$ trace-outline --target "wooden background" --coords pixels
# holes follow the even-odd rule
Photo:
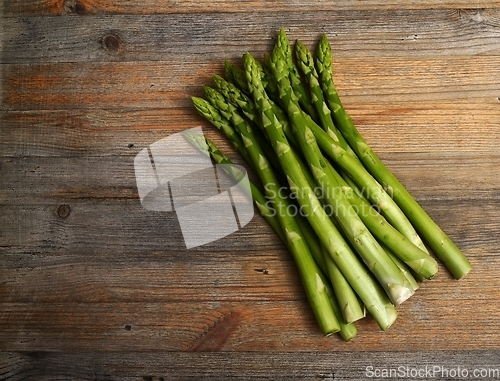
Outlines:
[[[320,380],[365,379],[367,365],[376,368],[433,366],[500,369],[500,255],[500,1],[420,1],[259,1],[1,0],[0,253],[0,380],[263,380],[298,379]],[[291,39],[299,39],[312,49],[322,32],[330,37],[335,56],[335,79],[344,103],[361,132],[386,163],[471,260],[475,270],[462,281],[454,281],[444,269],[398,309],[400,319],[386,332],[381,332],[371,318],[358,323],[359,335],[347,344],[335,336],[325,338],[319,332],[303,294],[295,266],[285,248],[260,216],[234,235],[192,250],[186,249],[174,214],[145,211],[138,200],[133,167],[134,155],[155,141],[191,126],[202,125],[206,134],[232,153],[221,136],[195,113],[189,100],[214,73],[221,73],[224,58],[237,62],[246,50],[259,57],[271,49],[278,29],[284,26]]]

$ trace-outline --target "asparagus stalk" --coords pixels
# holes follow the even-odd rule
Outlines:
[[[217,75],[213,75],[213,81],[218,92],[223,95],[223,96],[228,103],[237,108],[251,121],[257,124],[263,129],[258,110],[257,109],[253,101],[247,96],[236,86]],[[288,140],[296,147],[298,147],[298,143],[293,132],[286,113],[276,104],[270,100],[274,112],[283,129]],[[266,148],[266,144],[261,147],[265,150],[266,157],[270,158],[274,168],[280,171],[279,174],[283,173],[280,166],[275,165],[274,160],[276,157],[275,153],[269,153]],[[304,173],[308,178],[309,184],[316,184],[310,172],[298,156],[299,163]],[[314,124],[316,128],[320,129],[310,117],[306,114],[303,115],[308,119],[308,123]],[[270,81],[275,78],[269,78]]]
[[[349,323],[356,321],[366,316],[366,312],[364,307],[360,302],[356,294],[349,283],[331,257],[326,248],[322,244],[322,250],[324,265],[324,271],[330,279],[334,291],[344,320]]]
[[[237,85],[237,83],[235,77],[233,73],[233,69],[234,65],[228,60],[225,60],[224,63],[224,75],[227,81],[235,85]],[[245,81],[245,85],[246,87],[246,83]]]
[[[265,87],[266,92],[270,98],[271,99],[275,102],[279,102],[279,90],[274,80],[270,67],[269,68],[270,55],[266,54],[265,54],[263,58],[263,63],[262,67],[267,78],[267,85],[263,83]]]
[[[236,85],[227,80],[215,74],[212,78],[216,89],[226,98],[226,100],[234,106],[240,109],[241,111],[248,119],[257,124],[259,124],[260,120],[256,114],[256,110],[252,100],[246,94],[241,87],[241,85]],[[248,88],[245,81],[245,85],[248,90]]]
[[[388,247],[390,251],[425,279],[430,279],[437,273],[438,269],[437,263],[429,254],[424,252],[412,243],[397,230],[390,225],[382,215],[372,208],[371,204],[361,197],[350,187],[346,183],[342,184],[342,178],[337,177],[337,179],[342,185],[345,195],[360,217],[363,222],[366,226],[383,246]]]
[[[409,268],[399,257],[394,254],[386,247],[382,244],[381,245],[389,256],[400,269],[414,290],[416,290],[420,287],[416,279],[412,274],[410,269]]]
[[[367,198],[375,205],[391,224],[413,243],[423,251],[428,252],[408,218],[392,198],[370,173],[366,169],[358,159],[348,154],[337,141],[333,139],[313,121],[304,114],[304,118],[315,137],[319,146],[325,154],[329,156],[342,172],[344,175],[348,173]]]
[[[394,200],[404,212],[418,232],[436,255],[440,258],[456,279],[460,279],[473,268],[465,256],[446,233],[437,225],[393,174],[389,170],[378,157],[362,137],[342,105],[333,82],[332,61],[331,48],[327,38],[324,34],[319,43],[317,51],[317,67],[321,77],[321,82],[326,101],[332,111],[337,126],[366,168],[385,188],[389,190]],[[418,245],[421,249],[423,244]]]
[[[267,206],[267,200],[258,187],[254,183],[250,181],[251,193],[252,199],[261,214],[267,221],[282,241],[286,244],[286,238],[281,228],[280,223],[276,215],[275,211]],[[238,168],[234,166],[232,161],[224,154],[217,147],[211,140],[205,138],[206,143],[208,150],[208,152],[217,164],[225,164],[229,165],[228,170],[230,171],[230,175],[237,181],[241,180],[245,174],[238,169]]]
[[[371,205],[353,192],[339,191],[339,197],[347,197],[356,209],[362,222],[368,227],[370,231],[395,252],[400,253],[404,261],[418,272],[427,278],[434,276],[438,269],[437,264],[434,259],[407,240],[398,231],[388,224],[383,217],[371,209]],[[343,190],[351,190],[346,181],[336,172],[328,161],[324,158],[316,145],[316,139],[311,135],[309,144],[304,146],[305,137],[308,133],[311,123],[304,119],[304,114],[300,112],[296,98],[291,90],[285,66],[280,62],[283,53],[278,44],[273,53],[273,66],[275,77],[279,84],[282,102],[286,105],[289,117],[294,128],[299,130],[298,135],[303,135],[304,139],[299,139],[303,146],[304,150],[313,150],[307,160],[312,166],[315,154],[320,159],[315,162],[318,169],[324,162],[327,168],[314,171],[323,177],[323,181],[328,181],[330,187],[339,187]],[[379,184],[363,170],[360,163],[356,160],[346,155],[341,155],[345,160],[358,169],[359,174],[355,177],[364,179],[363,184],[368,185],[367,189],[373,191],[379,191],[383,201],[387,200],[392,201],[388,195],[383,193]],[[399,209],[396,205],[397,210],[391,213],[385,212],[391,217],[396,214],[399,218]],[[327,196],[331,196],[330,192],[325,192]],[[341,200],[330,200],[335,203]],[[388,208],[384,202],[383,207]],[[324,137],[324,132],[320,135]]]
[[[341,145],[337,139],[333,139],[312,120],[306,113],[304,116],[308,126],[311,129],[323,151],[339,165],[344,173],[349,173],[353,179],[361,189],[366,190],[367,195],[373,203],[377,205],[390,223],[415,244],[424,251],[428,251],[408,219],[399,207],[390,196],[383,188],[365,169],[358,160],[348,153]],[[286,34],[281,28],[275,48],[279,49],[286,58],[289,54],[290,48]],[[289,67],[288,60],[287,61],[287,67]],[[290,75],[291,80],[294,75]]]
[[[317,241],[317,237],[307,222],[301,216],[297,216],[297,222],[301,230],[313,256],[321,271],[325,274],[329,271],[335,271],[336,284],[339,286],[341,292],[334,292],[326,280],[324,280],[327,292],[335,314],[339,322],[340,328],[339,334],[346,342],[356,336],[357,330],[352,321],[345,320],[337,298],[340,296],[348,300],[345,305],[344,310],[351,311],[354,307],[360,310],[358,319],[365,316],[364,310],[360,304],[355,293],[350,286],[329,256],[323,259],[323,253],[322,249]],[[210,155],[216,163],[230,165],[224,168],[232,178],[239,182],[244,176],[244,173],[239,170],[233,163],[230,158],[220,151],[218,147],[209,139],[194,134],[188,137],[196,147]],[[254,183],[250,180],[251,194],[253,200],[260,212],[283,242],[287,244],[286,240],[275,212],[266,206],[267,202],[265,197]],[[205,141],[199,142],[200,137]],[[330,267],[336,267],[332,270],[329,270]]]
[[[343,136],[334,124],[330,110],[325,102],[322,90],[319,81],[319,77],[314,64],[314,59],[310,51],[298,40],[295,45],[296,59],[299,67],[307,80],[311,94],[311,101],[316,110],[320,122],[323,128],[331,138],[339,142],[340,145],[350,154],[354,157],[356,156],[353,150],[352,150]]]
[[[340,328],[339,333],[344,341],[349,341],[357,335],[357,330],[353,322],[358,320],[366,316],[364,305],[361,304],[357,296],[350,285],[332,260],[328,253],[324,252],[319,242],[317,236],[306,219],[299,215],[296,218],[297,223],[306,241],[314,259],[321,271],[327,279],[323,281],[333,309],[339,323]]]
[[[366,316],[366,310],[349,283],[331,257],[324,246],[319,242],[318,237],[307,220],[300,215],[297,215],[297,222],[307,242],[314,259],[321,270],[330,281],[332,286],[342,319],[338,320],[341,325],[341,333],[342,331],[342,322],[347,323],[352,323]],[[338,318],[339,314],[336,313]]]
[[[251,127],[243,117],[229,103],[225,103],[224,97],[214,90],[209,92],[211,96],[211,102],[229,116],[235,128],[239,133],[252,163],[263,184],[265,184],[266,194],[274,204],[280,224],[286,238],[287,245],[295,260],[308,298],[321,330],[326,335],[339,331],[340,327],[327,294],[321,273],[311,254],[303,235],[294,218],[286,213],[289,204],[280,191],[280,185],[270,165],[258,143]]]
[[[198,113],[206,119],[222,132],[232,144],[236,151],[251,165],[250,157],[244,148],[243,142],[241,138],[231,125],[229,121],[220,114],[220,112],[207,101],[205,99],[193,96],[191,99],[194,106]]]
[[[400,304],[413,295],[414,291],[401,271],[386,253],[364,224],[344,194],[344,190],[337,180],[317,144],[315,137],[307,126],[289,81],[289,76],[282,50],[277,46],[273,51],[271,66],[280,90],[280,97],[285,105],[297,139],[318,185],[323,191],[323,197],[331,207],[344,234],[386,291],[392,301],[396,305]]]
[[[337,297],[338,293],[334,293],[327,280],[323,280],[327,293],[340,326],[339,334],[345,341],[349,341],[356,336],[357,330],[354,324],[345,321]],[[266,199],[255,184],[250,181],[252,197],[254,202],[263,216],[270,224],[273,229],[286,245],[287,243],[275,212],[266,207]],[[305,220],[298,216],[297,221],[301,230],[313,256],[323,273],[326,273],[327,267],[322,260],[322,251],[320,246],[317,242],[317,237]],[[229,157],[222,153],[213,142],[205,138],[207,148],[210,155],[217,164],[233,164]],[[354,303],[356,302],[364,317],[364,313],[352,289],[338,269],[338,276],[344,278],[344,284],[342,284],[342,289],[343,293],[341,295],[349,293]],[[235,180],[239,181],[244,175],[237,167],[230,166],[231,175]],[[203,143],[195,143],[199,148],[203,146]],[[331,257],[327,258],[331,261]]]
[[[239,67],[234,65],[229,61],[226,60],[224,63],[224,73],[227,80],[229,82],[241,89],[245,94],[249,94],[247,85],[245,72]],[[259,63],[261,77],[263,84],[267,90],[271,89],[271,91],[274,87],[272,83],[269,83],[268,76],[264,66]]]
[[[377,212],[372,206],[349,176],[340,176],[329,162],[326,162],[338,182],[344,191],[346,197],[357,212],[363,222],[377,239],[389,256],[396,256],[413,270],[415,276],[418,280],[429,279],[433,277],[438,271],[438,264],[429,254],[423,251],[416,246],[391,225],[387,221],[384,217]],[[384,248],[389,248],[389,252]]]
[[[352,288],[335,264],[327,252],[323,250],[322,245],[318,242],[318,238],[308,222],[299,214],[296,218],[299,226],[302,232],[314,259],[321,271],[328,280],[324,280],[327,293],[329,296],[331,304],[340,326],[339,334],[345,341],[349,341],[356,336],[357,330],[353,322],[358,320],[366,316],[365,309],[352,289]]]
[[[215,75],[213,79],[215,85],[220,94],[224,97],[225,101],[240,110],[256,124],[261,122],[256,107],[252,100],[247,97],[236,87],[219,76]],[[287,135],[291,137],[291,141],[298,145],[291,129],[286,113],[277,106],[276,104],[272,103],[276,115]],[[262,149],[264,149],[266,156],[270,161],[279,176],[284,175],[280,165],[275,163],[277,157],[272,147],[269,147],[271,152],[268,149],[268,143],[266,140],[264,144],[260,144]],[[314,178],[300,157],[297,157],[300,166],[308,180],[309,184],[315,184]],[[211,94],[211,88],[205,88],[209,91],[208,96],[212,96],[214,99],[218,97],[217,93]],[[226,109],[229,107],[222,103],[218,103],[222,108]],[[231,115],[226,113],[225,115],[230,119]]]
[[[235,106],[227,102],[227,98],[220,92],[205,85],[203,88],[207,99],[211,102],[212,106],[216,108],[222,116],[229,120],[233,119],[233,113],[237,111]],[[264,152],[274,169],[280,169],[279,163],[275,154],[267,139],[259,128],[253,129],[254,125],[252,121],[250,121],[252,128],[260,147]],[[213,78],[217,86],[221,88],[221,83],[225,83],[228,87],[232,86],[222,78],[216,75]],[[226,91],[224,87],[222,91]]]
[[[244,64],[247,77],[248,85],[261,116],[263,125],[284,171],[287,176],[291,191],[296,197],[313,229],[349,282],[360,297],[367,308],[384,331],[395,321],[397,314],[394,307],[380,287],[372,278],[331,221],[319,202],[302,171],[291,147],[283,132],[283,128],[274,114],[272,106],[260,79],[259,70],[254,58],[247,52],[244,56]]]
[[[238,87],[219,76],[213,76],[213,81],[217,89],[226,99],[230,103],[241,110],[247,118],[257,124],[263,129],[259,114],[253,101],[241,91]],[[293,136],[293,132],[291,131],[291,127],[287,119],[286,113],[277,105],[273,102],[271,104],[276,115],[282,124],[288,136],[293,137],[291,140],[293,144],[297,144]]]
[[[330,281],[327,288],[333,308],[340,325],[340,334],[344,340],[348,341],[355,336],[357,331],[353,323],[354,322],[366,316],[366,310],[360,301],[352,288],[336,265],[331,257],[320,243],[316,234],[306,219],[299,215],[296,218],[299,226],[310,249],[312,256],[322,272]]]
[[[282,27],[279,32],[276,44],[283,52],[285,57],[285,61],[288,69],[290,73],[290,80],[296,96],[299,100],[299,103],[303,110],[313,117],[313,119],[317,119],[315,109],[311,104],[311,100],[308,93],[306,89],[302,83],[300,75],[293,61],[293,57],[291,48],[285,31]]]
[[[361,217],[368,218],[368,220],[363,220],[370,230],[386,245],[392,248],[393,253],[397,253],[415,272],[426,278],[432,277],[437,270],[437,264],[428,256],[423,256],[417,251],[415,251],[403,237],[392,229],[390,224],[386,223],[385,219],[376,213],[362,213]],[[233,144],[238,153],[253,167],[252,163],[248,155],[241,139],[228,120],[221,115],[211,104],[202,98],[192,97],[193,102],[198,112],[223,132]],[[369,210],[370,205],[366,203],[362,203],[358,202],[356,206],[360,211],[365,211]],[[314,184],[309,175],[309,183]],[[357,200],[350,198],[350,202],[356,202]],[[383,227],[393,231],[386,232]],[[349,192],[346,196],[353,197]],[[300,167],[305,168],[304,163]]]
[[[335,314],[339,322],[339,333],[344,341],[348,341],[354,338],[357,334],[357,330],[356,326],[352,322],[348,322],[344,319],[340,305],[335,293],[330,285],[327,281],[324,281],[326,291],[330,299],[331,304]]]
[[[231,120],[236,129],[241,132],[246,128],[246,133],[241,133],[242,140],[246,145],[252,143],[247,140],[250,139],[255,139],[256,143],[263,152],[263,157],[267,160],[271,162],[278,159],[272,147],[268,147],[268,141],[263,141],[261,144],[261,139],[258,139],[253,129],[243,117],[238,112],[237,108],[228,102],[227,101],[223,94],[207,86],[204,86],[205,93],[212,106],[217,108],[217,109],[227,120]],[[300,167],[304,172],[309,184],[314,184],[314,179],[304,163],[298,158],[297,159]],[[222,85],[224,81],[222,78],[215,76],[214,80],[218,83],[224,94],[228,94],[226,91],[226,87]],[[280,175],[283,176],[282,169],[278,162],[272,167],[276,168],[279,172],[276,176]],[[301,229],[307,233],[306,226],[308,225],[300,224]],[[252,132],[253,136],[247,136],[250,131]],[[313,237],[309,235],[310,240],[314,241]],[[267,191],[268,184],[264,183]],[[270,193],[274,191],[269,188]],[[230,130],[227,126],[225,130]],[[246,149],[242,149],[246,154]]]

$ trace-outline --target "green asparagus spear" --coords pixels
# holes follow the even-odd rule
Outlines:
[[[329,283],[325,280],[324,282],[326,291],[328,295],[334,312],[339,322],[340,329],[339,330],[339,334],[344,341],[348,341],[354,338],[357,334],[357,329],[354,323],[348,322],[344,319],[340,305],[335,293]]]
[[[333,139],[313,121],[304,114],[307,125],[314,134],[318,144],[324,153],[329,156],[342,172],[343,175],[348,174],[356,183],[358,188],[371,202],[375,204],[380,211],[392,225],[413,243],[423,251],[427,252],[427,250],[407,217],[393,199],[366,169],[357,158],[355,158],[342,148],[338,141]]]
[[[214,90],[210,92],[211,100],[220,109],[230,117],[235,128],[239,133],[252,163],[263,184],[265,184],[266,195],[272,200],[282,229],[286,237],[287,245],[295,260],[308,298],[321,330],[326,335],[339,331],[340,327],[328,297],[320,270],[314,261],[303,235],[294,218],[287,213],[288,207],[288,201],[283,197],[279,183],[270,165],[258,143],[251,127],[245,119],[237,112],[235,108],[224,102],[224,97]]]
[[[279,237],[286,245],[286,238],[282,230],[278,219],[274,210],[273,210],[267,206],[267,200],[258,187],[254,183],[250,181],[251,193],[252,199],[261,214],[268,222]],[[205,138],[209,154],[217,164],[229,164],[229,170],[231,171],[231,175],[237,182],[245,175],[238,168],[234,166],[232,161],[226,155],[222,153],[214,143],[207,138]]]
[[[251,165],[251,161],[244,147],[243,141],[238,133],[234,129],[228,120],[220,114],[221,113],[205,99],[193,96],[191,99],[194,106],[198,113],[210,122],[224,134],[232,144],[236,151],[243,157],[245,161]]]
[[[360,305],[352,289],[329,256],[324,260],[330,262],[326,266],[322,258],[322,249],[317,241],[317,237],[308,224],[301,216],[297,216],[297,222],[311,251],[315,260],[323,273],[327,272],[329,267],[334,267],[337,271],[335,276],[341,292],[335,293],[325,279],[324,281],[327,292],[335,314],[339,322],[340,328],[339,334],[346,342],[356,336],[357,330],[355,326],[351,323],[353,320],[346,322],[340,308],[337,296],[340,295],[350,301],[345,308],[350,311],[354,308],[358,308],[360,316],[356,320],[365,316],[363,308]],[[224,154],[219,149],[210,139],[204,137],[204,142],[196,141],[202,136],[196,135],[192,141],[198,149],[204,150],[203,144],[206,144],[207,153],[219,164],[227,164],[231,166],[225,168],[230,171],[230,175],[238,182],[245,175],[237,167],[233,166],[233,162]],[[281,229],[276,213],[268,208],[266,199],[259,189],[254,183],[250,181],[252,199],[263,216],[283,242],[287,244],[286,239]]]
[[[292,86],[302,108],[306,112],[314,119],[317,119],[315,110],[311,103],[310,97],[306,89],[303,84],[299,73],[293,61],[293,57],[292,52],[288,38],[284,29],[282,28],[279,32],[276,43],[276,46],[278,46],[282,49],[284,53],[287,66],[290,73],[290,78]]]
[[[255,123],[260,122],[257,110],[252,100],[247,97],[236,87],[219,76],[215,75],[213,79],[215,85],[223,99],[220,99],[219,95],[210,88],[204,87],[208,97],[212,97],[214,102],[226,111],[218,110],[229,118],[231,118],[231,112],[236,109],[229,107],[234,106],[240,110]],[[265,141],[261,144],[261,139],[257,139],[266,156],[273,166],[276,171],[277,176],[282,176],[283,172],[281,166],[275,163],[277,157],[271,146],[269,151],[268,146],[269,142]],[[278,120],[282,123],[287,134],[294,138],[286,113],[281,110],[278,106],[272,103],[274,112],[276,110]],[[314,184],[314,178],[299,156],[298,159],[299,163],[310,184]],[[226,105],[220,101],[230,103]],[[256,133],[260,131],[253,131]]]
[[[322,245],[319,243],[318,238],[306,219],[299,214],[296,219],[315,261],[323,274],[329,280],[324,280],[325,287],[334,311],[340,326],[339,335],[346,341],[348,341],[356,336],[357,330],[353,322],[358,320],[366,316],[365,308],[360,302],[357,296],[350,285],[335,264],[328,253],[324,251]]]
[[[389,224],[386,223],[384,218],[376,213],[367,213],[361,215],[369,219],[363,221],[369,228],[379,239],[383,239],[386,245],[393,247],[392,251],[398,254],[402,260],[403,260],[418,273],[427,278],[432,277],[435,273],[434,268],[437,272],[437,268],[433,263],[431,257],[425,256],[418,256],[419,252],[414,249],[399,233],[394,231]],[[223,118],[217,110],[208,102],[201,98],[193,97],[193,103],[199,112],[220,129],[224,131],[226,135],[233,143],[233,145],[249,164],[252,165],[241,139],[227,119]],[[356,206],[358,210],[365,211],[369,210],[370,205],[365,202],[363,203],[358,202]],[[385,232],[384,227],[388,228],[390,232]],[[349,199],[354,203],[356,200]],[[347,193],[351,198],[353,195]]]
[[[299,214],[296,218],[298,224],[310,249],[312,255],[321,270],[329,280],[331,282],[336,301],[339,305],[339,309],[342,319],[338,319],[342,330],[342,320],[346,323],[352,323],[366,316],[366,310],[347,280],[345,278],[325,248],[320,242],[316,234],[305,217]],[[336,317],[339,318],[339,313]]]
[[[208,86],[203,86],[206,97],[222,116],[229,120],[233,119],[233,113],[237,111],[236,107],[228,102],[226,97],[220,92]],[[280,170],[280,166],[277,158],[273,150],[263,132],[259,128],[253,129],[256,125],[251,121],[249,121],[260,147],[265,153],[266,157],[274,168]],[[214,78],[214,83],[219,84],[224,83],[228,86],[232,86],[222,78],[216,75]],[[224,92],[225,88],[222,89]]]
[[[363,222],[377,239],[387,247],[397,256],[416,272],[426,279],[430,279],[437,273],[438,269],[437,263],[429,254],[422,251],[388,223],[385,218],[376,211],[366,200],[361,197],[345,183],[343,186],[345,195],[351,204],[358,212],[358,214]],[[341,182],[342,178],[337,180]]]
[[[403,211],[416,229],[436,255],[440,258],[456,279],[460,279],[473,268],[465,256],[449,237],[431,218],[422,208],[393,174],[387,168],[365,141],[353,124],[352,120],[343,107],[333,82],[332,62],[331,49],[327,38],[324,34],[318,45],[316,62],[325,98],[332,112],[337,126],[364,165],[383,187],[389,190],[394,200]],[[422,248],[423,244],[418,246]]]
[[[365,317],[366,313],[364,306],[360,302],[356,294],[349,283],[340,270],[326,249],[322,244],[322,250],[324,265],[324,270],[331,282],[344,320],[349,323],[353,322]]]
[[[241,110],[248,119],[258,124],[262,127],[260,118],[254,103],[251,99],[247,96],[236,86],[223,79],[222,77],[216,75],[212,78],[217,89],[226,99],[230,103],[234,106],[240,108]],[[288,135],[292,138],[292,143],[297,144],[294,138],[286,114],[279,106],[272,102],[273,109],[283,126]]]
[[[400,269],[414,290],[416,290],[420,287],[416,279],[409,268],[399,257],[394,254],[386,247],[382,244],[381,245],[389,256]]]
[[[330,110],[325,102],[316,69],[314,65],[314,59],[310,51],[299,41],[297,41],[295,47],[296,59],[299,67],[307,80],[311,94],[311,101],[316,110],[320,122],[323,128],[331,138],[338,141],[342,147],[355,158],[355,154],[349,146],[342,134],[338,130],[334,124]]]
[[[333,224],[316,197],[297,161],[296,156],[284,134],[283,129],[275,115],[271,104],[262,84],[259,73],[259,69],[253,57],[248,52],[244,57],[244,64],[247,77],[248,85],[261,116],[263,125],[285,173],[288,178],[290,189],[297,199],[305,215],[316,233],[344,275],[360,297],[367,308],[384,331],[395,321],[397,314],[394,307],[378,284],[372,279],[370,275]]]
[[[339,322],[340,327],[339,334],[346,341],[348,341],[357,335],[357,330],[354,324],[346,322],[343,316],[337,297],[338,293],[334,293],[327,280],[323,280],[324,284],[335,314]],[[285,244],[287,243],[280,226],[276,214],[267,207],[265,198],[256,185],[250,182],[252,195],[254,202],[262,214]],[[308,224],[301,216],[297,216],[297,222],[301,230],[313,256],[323,273],[327,272],[327,268],[320,258],[323,254],[320,246],[317,242],[317,237]],[[216,163],[221,164],[232,164],[232,161],[224,154],[223,154],[213,142],[205,138],[208,151]],[[337,276],[345,282],[342,285],[342,296],[349,293],[351,304],[355,303],[360,310],[363,318],[364,313],[352,289],[338,269]],[[235,167],[230,166],[231,174],[237,181],[241,179],[244,174]],[[198,143],[199,147],[203,145]],[[328,260],[332,261],[329,256]]]
[[[320,127],[304,112],[304,116],[308,126],[311,129],[323,151],[338,165],[343,174],[349,173],[350,175],[370,200],[380,208],[381,213],[385,216],[390,223],[422,250],[426,252],[428,251],[408,219],[399,207],[390,196],[382,187],[366,170],[357,159],[348,153],[341,145],[338,139],[334,139],[330,136]],[[274,48],[282,51],[285,58],[289,53],[290,47],[288,43],[288,39],[283,29],[279,32],[277,44]]]
[[[265,54],[263,58],[263,62],[262,67],[266,75],[267,85],[263,83],[265,87],[266,92],[270,98],[271,99],[272,99],[274,103],[279,102],[279,91],[277,85],[274,80],[269,65],[270,56],[271,55]]]
[[[227,81],[237,86],[237,81],[236,83],[235,77],[233,73],[233,69],[234,65],[228,60],[225,60],[224,63],[224,75]],[[246,87],[246,83],[245,81],[245,85]]]
[[[324,198],[334,212],[334,216],[337,220],[344,234],[386,291],[392,301],[396,305],[400,304],[413,295],[414,291],[401,271],[386,253],[364,224],[344,194],[344,190],[338,182],[317,144],[315,137],[307,126],[289,81],[289,75],[282,50],[278,46],[274,49],[271,61],[271,66],[280,90],[280,97],[285,105],[297,139],[318,185],[323,191]]]
[[[248,87],[246,81],[246,77],[244,71],[239,67],[234,65],[229,61],[226,60],[224,63],[224,73],[226,77],[227,81],[238,87],[242,91],[246,94],[248,94]],[[269,87],[269,83],[266,71],[263,66],[259,63],[261,78],[263,85],[267,88]]]

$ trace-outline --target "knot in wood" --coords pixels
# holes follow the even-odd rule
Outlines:
[[[85,6],[82,2],[75,0],[66,0],[64,4],[64,8],[65,12],[70,14],[72,13],[80,15],[87,13],[87,10]]]
[[[112,54],[116,54],[120,52],[122,49],[123,44],[119,36],[115,34],[106,34],[102,39],[102,45],[105,50]]]
[[[68,204],[61,204],[57,209],[57,215],[61,218],[67,218],[70,214],[71,210]]]

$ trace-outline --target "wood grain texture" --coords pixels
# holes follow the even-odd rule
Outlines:
[[[371,11],[341,11],[320,13],[307,11],[287,13],[267,11],[263,13],[182,14],[164,15],[96,15],[84,17],[24,17],[4,19],[4,54],[2,58],[4,63],[70,62],[149,61],[162,61],[166,67],[182,71],[184,64],[218,61],[236,58],[249,51],[258,56],[270,51],[279,28],[284,27],[292,40],[297,39],[313,47],[321,34],[325,33],[330,37],[335,57],[341,58],[366,57],[419,57],[468,55],[497,55],[500,50],[499,34],[500,12],[495,8],[491,9],[453,10]],[[106,45],[105,38],[109,35],[116,36],[114,43]],[[67,33],[67,26],[71,25],[72,33]]]
[[[171,108],[111,108],[107,109],[91,108],[83,109],[7,111],[3,114],[3,125],[0,131],[0,149],[3,157],[42,156],[100,157],[107,156],[134,157],[142,147],[162,138],[166,129],[175,133],[196,125],[201,125],[205,133],[234,158],[240,160],[219,132],[197,114],[192,106]],[[500,105],[493,101],[482,104],[453,103],[451,93],[449,103],[434,103],[429,100],[416,103],[390,102],[381,97],[377,99],[378,103],[351,104],[355,97],[349,96],[349,111],[363,135],[378,154],[389,158],[392,153],[425,153],[434,156],[444,152],[452,153],[459,151],[456,155],[495,154],[500,144],[499,124],[500,116]],[[482,123],[477,121],[479,115]]]
[[[0,380],[273,380],[360,380],[368,378],[367,365],[380,369],[439,367],[491,370],[483,379],[499,378],[500,281],[495,270],[500,266],[500,68],[500,3],[456,0],[411,2],[395,1],[173,1],[13,0],[1,2],[0,108]],[[199,95],[214,73],[220,74],[225,58],[237,63],[246,50],[260,57],[270,50],[279,26],[312,48],[322,33],[328,33],[335,55],[335,79],[343,101],[366,140],[429,213],[469,257],[475,270],[461,281],[454,281],[442,265],[436,278],[423,284],[414,297],[398,307],[399,319],[387,332],[381,332],[371,317],[358,322],[358,337],[346,344],[336,335],[326,338],[320,334],[302,290],[299,274],[289,253],[260,215],[234,234],[198,248],[187,251],[175,213],[145,211],[139,202],[132,160],[141,149],[170,134],[198,125],[239,163],[244,163],[217,131],[195,113],[188,95]]]
[[[5,91],[3,108],[9,110],[57,109],[102,108],[170,108],[191,106],[189,95],[200,95],[200,84],[209,84],[213,74],[220,73],[222,64],[221,60],[209,64],[181,63],[103,63],[15,65],[4,65],[4,85]],[[404,60],[383,58],[357,59],[348,59],[336,66],[339,91],[345,100],[345,105],[350,111],[353,104],[362,104],[368,109],[372,103],[384,102],[401,107],[406,104],[408,108],[431,102],[439,106],[447,103],[478,104],[490,103],[498,105],[498,80],[500,73],[495,56],[467,57],[468,66],[464,66],[464,57]]]
[[[486,1],[476,0],[444,0],[439,2],[428,0],[416,2],[402,2],[397,0],[385,1],[362,1],[342,0],[334,2],[323,0],[314,1],[310,0],[301,1],[269,0],[240,1],[236,0],[215,0],[210,2],[190,0],[177,1],[169,0],[160,2],[153,0],[145,0],[140,3],[130,0],[121,0],[115,1],[105,0],[12,0],[4,3],[4,14],[8,17],[42,15],[61,15],[65,14],[80,15],[100,13],[113,14],[154,14],[241,13],[257,12],[261,13],[274,12],[299,12],[316,11],[321,18],[322,13],[343,10],[400,10],[423,9],[446,9],[497,8],[500,4],[497,0]]]
[[[497,361],[499,353],[495,351],[481,351],[475,361],[470,361],[470,352],[464,351],[416,352],[407,351],[398,353],[389,352],[349,352],[333,355],[323,352],[254,353],[251,357],[246,353],[193,353],[185,352],[169,353],[169,357],[156,353],[151,353],[145,358],[141,352],[123,353],[118,352],[104,353],[65,354],[40,352],[8,353],[0,355],[0,367],[11,380],[49,380],[69,378],[76,380],[101,380],[105,381],[122,380],[129,381],[202,380],[304,380],[308,379],[329,381],[340,380],[366,380],[366,368],[371,366],[383,369],[402,367],[406,371],[425,369],[425,365],[431,368],[435,367],[447,369],[445,364],[453,364],[454,368],[460,366],[467,369],[472,375],[475,368],[479,371],[486,369],[494,376],[498,368]],[[441,374],[436,370],[436,379]]]

